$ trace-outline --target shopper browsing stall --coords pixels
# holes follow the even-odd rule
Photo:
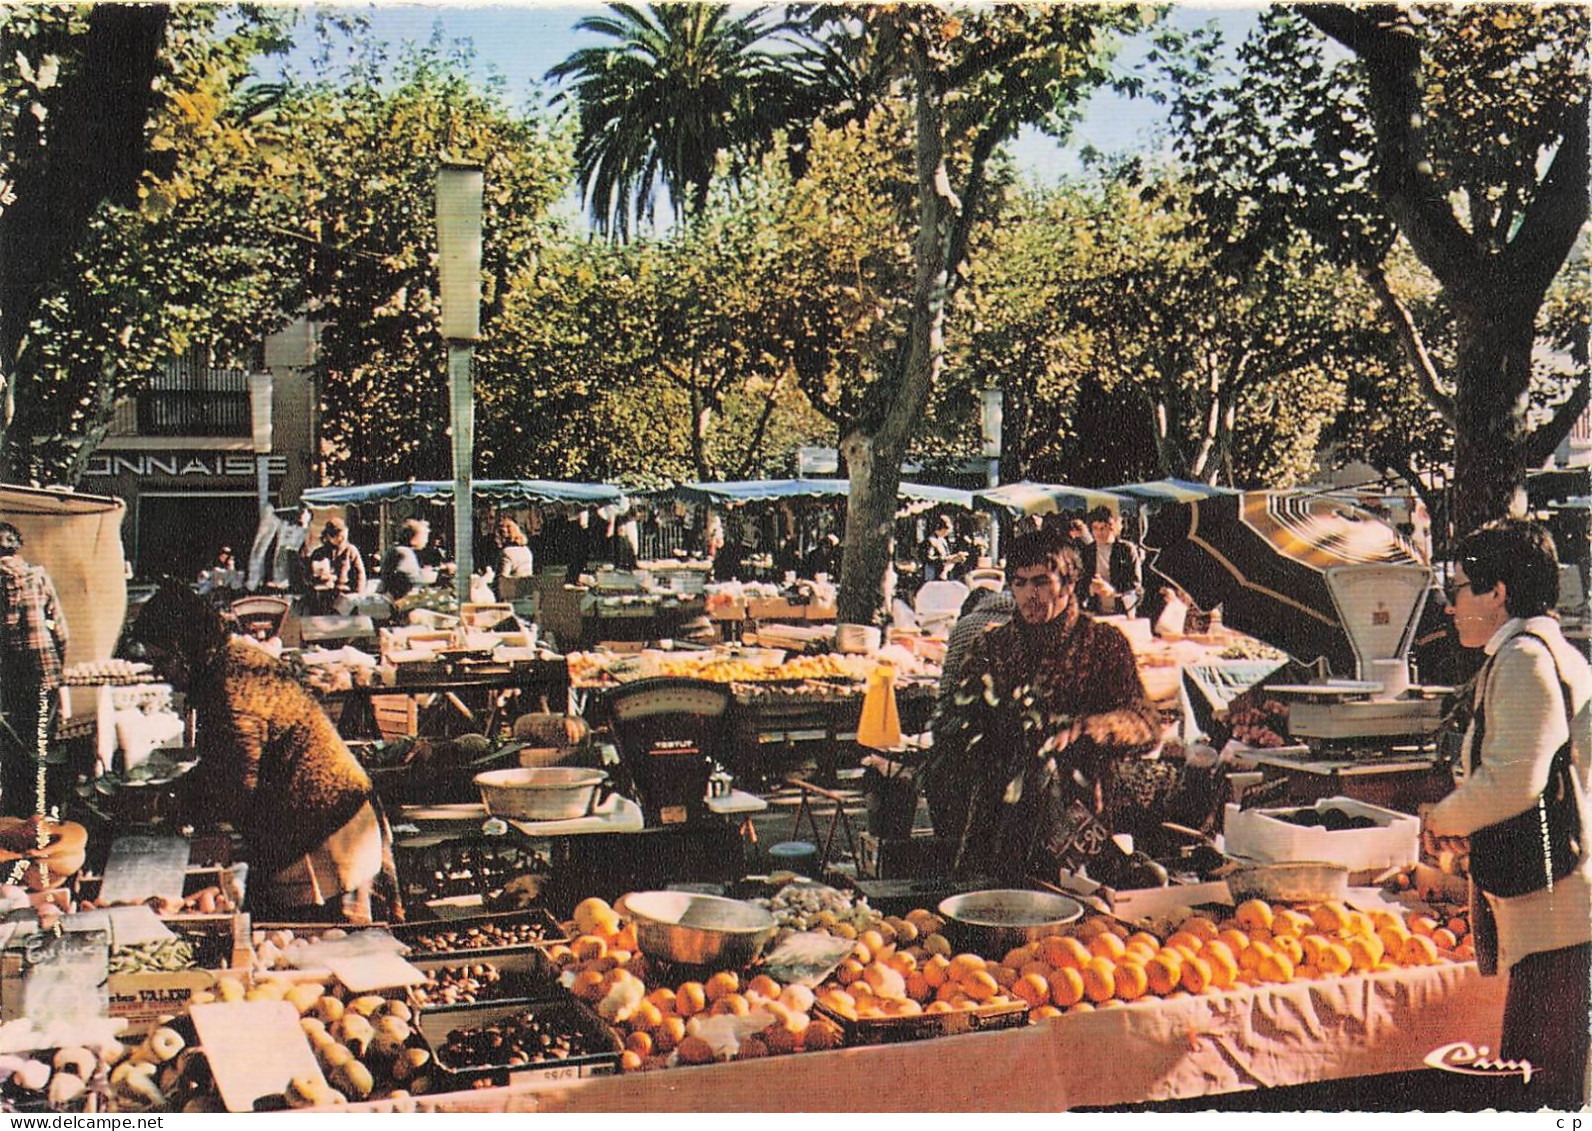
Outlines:
[[[1592,773],[1592,669],[1564,638],[1552,613],[1558,594],[1557,558],[1551,537],[1540,526],[1519,520],[1504,520],[1482,528],[1463,541],[1447,598],[1462,647],[1483,648],[1488,658],[1475,683],[1475,709],[1456,769],[1458,788],[1427,814],[1423,830],[1424,845],[1432,855],[1469,853],[1473,891],[1472,914],[1479,964],[1509,971],[1499,1057],[1531,1061],[1532,1075],[1521,1091],[1524,1106],[1576,1110],[1587,1102],[1589,983],[1592,979],[1592,855],[1586,852],[1589,781]],[[1507,846],[1500,836],[1523,816],[1528,826],[1524,840]],[[1558,847],[1559,867],[1544,860],[1541,845],[1544,834]],[[1495,955],[1483,948],[1488,918],[1496,922]]]
[[[42,566],[33,565],[22,559],[23,536],[11,523],[0,523],[0,709],[6,729],[0,739],[0,805],[6,815],[25,816],[39,812],[39,759],[46,756],[53,724],[56,691],[60,685],[68,638],[67,625],[54,584]],[[55,789],[45,790],[54,798]]]
[[[233,640],[222,614],[190,589],[167,586],[149,600],[130,630],[164,678],[184,694],[197,719],[198,767],[187,777],[184,804],[187,818],[202,826],[229,821],[243,837],[251,865],[249,892],[251,909],[257,917],[282,921],[364,921],[389,915],[395,908],[371,908],[380,877],[390,876],[388,834],[375,802],[371,781],[318,703],[279,661],[253,645]]]
[[[397,601],[425,584],[425,573],[419,555],[430,539],[430,526],[425,521],[411,518],[404,521],[398,532],[398,540],[388,551],[383,561],[380,576],[382,592],[389,600]]]

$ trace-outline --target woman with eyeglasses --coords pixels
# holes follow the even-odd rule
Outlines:
[[[1462,542],[1446,602],[1462,647],[1482,649],[1488,658],[1475,683],[1474,711],[1455,770],[1457,789],[1425,815],[1422,844],[1431,855],[1471,853],[1471,835],[1535,808],[1549,782],[1554,756],[1569,742],[1570,780],[1577,798],[1579,862],[1566,876],[1514,897],[1473,890],[1473,934],[1484,973],[1493,964],[1509,973],[1499,1058],[1531,1062],[1531,1076],[1520,1086],[1519,1105],[1577,1110],[1588,1098],[1589,985],[1592,981],[1592,853],[1586,852],[1592,760],[1592,670],[1583,656],[1566,641],[1552,612],[1558,597],[1558,563],[1553,541],[1543,527],[1511,518],[1479,528]]]

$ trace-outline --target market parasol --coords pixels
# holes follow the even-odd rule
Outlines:
[[[764,502],[803,498],[844,498],[849,496],[850,485],[847,479],[795,478],[781,479],[729,481],[704,481],[683,483],[651,493],[655,497],[673,498],[683,502],[729,507],[755,502]],[[902,499],[918,502],[948,504],[972,509],[972,492],[942,486],[902,482],[897,492]]]
[[[1138,511],[1138,503],[1131,498],[1112,491],[1059,484],[1045,484],[1024,481],[978,491],[973,494],[974,506],[987,511],[1004,512],[1012,517],[1052,514],[1067,510],[1084,512],[1103,505],[1115,514],[1132,514]]]
[[[1200,499],[1225,495],[1236,495],[1242,493],[1234,489],[1174,478],[1157,480],[1110,487],[1112,493],[1129,497],[1151,512],[1166,504],[1188,502]]]
[[[1184,589],[1202,609],[1221,605],[1223,622],[1284,650],[1306,664],[1324,657],[1334,673],[1353,675],[1356,670],[1356,652],[1328,583],[1328,571],[1342,566],[1425,566],[1416,549],[1385,523],[1365,510],[1321,497],[1282,492],[1253,492],[1215,496],[1162,507],[1151,520],[1145,536],[1152,571]]]
[[[620,502],[625,496],[624,490],[613,485],[529,479],[499,480],[473,480],[474,497],[502,502],[596,506]],[[302,502],[315,507],[346,506],[414,499],[445,501],[454,498],[454,481],[423,481],[409,480],[365,485],[312,488],[302,492]]]

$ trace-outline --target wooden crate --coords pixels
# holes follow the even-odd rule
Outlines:
[[[372,711],[381,737],[389,740],[416,734],[418,727],[418,709],[416,699],[410,695],[372,695],[371,700]]]

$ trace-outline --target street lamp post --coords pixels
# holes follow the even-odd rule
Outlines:
[[[981,434],[983,446],[983,454],[987,462],[987,487],[992,489],[1000,485],[1000,460],[1003,450],[1003,410],[1004,394],[1000,388],[986,388],[981,391]],[[992,518],[990,525],[990,554],[992,564],[999,561],[999,521]]]
[[[452,460],[454,479],[454,529],[457,597],[461,605],[469,601],[474,539],[472,483],[474,407],[472,370],[474,345],[479,336],[479,316],[482,293],[481,283],[483,170],[480,165],[443,158],[437,176],[436,195],[439,259],[441,332],[447,344]]]
[[[272,450],[273,434],[272,408],[274,385],[274,375],[268,370],[249,374],[248,379],[251,413],[252,450],[255,456],[258,500],[258,511],[262,514],[270,507],[269,486],[269,462]]]

